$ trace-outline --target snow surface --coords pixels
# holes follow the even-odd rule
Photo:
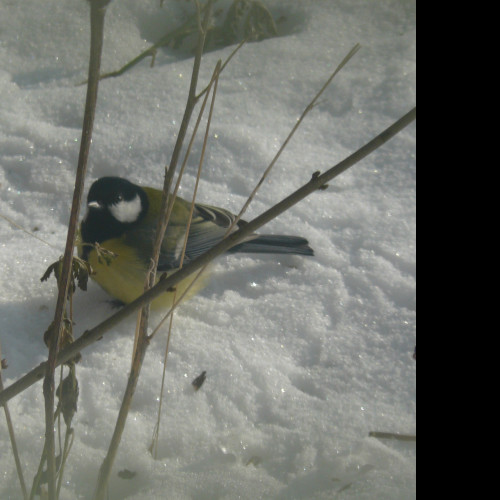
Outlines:
[[[177,311],[169,357],[158,461],[147,452],[156,419],[165,337],[157,338],[149,349],[110,485],[109,499],[408,499],[416,497],[416,444],[368,437],[369,431],[416,433],[416,362],[412,359],[416,332],[416,128],[413,124],[380,150],[266,227],[266,231],[306,236],[316,251],[315,258],[232,256],[217,260],[209,286]],[[247,45],[224,72],[220,84],[208,151],[198,200],[238,211],[307,103],[355,43],[362,43],[362,49],[336,79],[294,138],[247,214],[250,219],[310,179],[312,172],[333,166],[409,110],[416,102],[416,2],[412,0],[265,0],[281,20],[280,37]],[[10,368],[3,373],[6,386],[47,357],[42,335],[52,318],[56,294],[55,283],[40,284],[40,277],[64,247],[80,139],[85,87],[75,85],[87,77],[88,3],[80,0],[0,1],[0,212],[55,247],[47,246],[0,219],[0,341]],[[161,185],[163,168],[169,159],[187,95],[192,58],[170,49],[159,50],[153,70],[146,61],[121,77],[101,82],[87,185],[102,175],[117,174],[146,185]],[[107,449],[128,374],[135,322],[132,318],[85,352],[77,370],[81,395],[74,425],[76,433],[61,497],[65,499],[91,499],[99,466]],[[113,2],[107,12],[103,71],[114,71],[160,37],[167,23],[175,25],[190,4],[169,0],[160,10],[158,0],[122,0]],[[41,383],[9,402],[27,482],[31,483],[43,445],[44,423]],[[93,283],[86,294],[79,293],[75,305],[76,334],[106,318],[112,311],[105,294]],[[18,499],[20,494],[4,418],[0,418],[0,499]],[[230,47],[207,54],[201,72],[201,82],[207,81],[218,58],[228,57]],[[181,192],[190,195],[202,139],[197,144]],[[191,381],[205,369],[208,379],[198,392],[192,391]],[[117,473],[124,468],[137,473],[132,480],[121,479]]]

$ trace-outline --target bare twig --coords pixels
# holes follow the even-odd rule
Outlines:
[[[415,107],[362,147],[339,163],[322,174],[313,176],[310,181],[280,202],[233,233],[204,254],[192,261],[180,270],[165,279],[160,281],[151,289],[92,329],[86,331],[76,340],[61,351],[57,358],[57,365],[66,362],[74,357],[78,353],[101,338],[108,331],[142,307],[182,281],[225,252],[267,223],[281,214],[359,162],[394,137],[416,119],[416,107]],[[43,377],[46,363],[42,363],[0,393],[0,405],[4,403],[35,383]]]
[[[360,49],[360,45],[356,44],[344,58],[306,108],[298,120],[275,156],[265,171],[236,218],[233,222],[230,231],[236,225],[246,211],[256,194],[283,152],[309,112],[313,109],[321,96],[329,86],[335,77],[348,62]]]
[[[19,480],[24,500],[28,500],[28,495],[25,483],[16,440],[15,437],[14,429],[9,409],[6,402],[3,406],[10,439],[15,462],[17,473]],[[0,345],[0,391],[3,391],[2,366],[2,358],[1,343]]]
[[[29,500],[33,500],[35,497],[39,489],[41,480],[43,473],[43,468],[45,464],[46,460],[46,442],[45,444],[40,459],[38,468],[36,473],[33,479],[30,496],[29,495]]]
[[[74,432],[72,428],[68,427],[67,426],[65,434],[64,446],[61,452],[61,464],[58,475],[57,488],[57,498],[59,498],[62,485],[63,478],[65,465],[73,444],[74,438]]]
[[[380,439],[392,439],[400,441],[411,442],[416,442],[416,435],[401,434],[389,432],[371,431],[368,436]]]
[[[219,76],[221,71],[221,61],[219,61],[214,71],[214,74],[205,97],[192,138],[191,142],[193,141],[211,89],[213,84],[214,89],[204,137],[202,151],[200,157],[196,181],[193,193],[192,200],[185,233],[183,246],[180,258],[179,268],[183,267],[191,223],[202,169],[213,114]],[[163,399],[167,363],[172,331],[173,321],[173,314],[171,314],[164,357],[161,387],[157,417],[157,422],[154,429],[152,443],[150,449],[155,459],[157,458],[157,451]],[[177,289],[175,289],[173,297],[173,303],[176,303],[177,293]],[[150,340],[154,337],[154,332],[149,338]],[[176,191],[172,194],[175,198]],[[157,332],[158,328],[154,330]]]
[[[202,7],[197,9],[197,12],[191,16],[180,26],[174,29],[163,36],[159,40],[123,66],[119,69],[108,73],[101,74],[100,78],[101,80],[113,77],[117,77],[122,75],[127,71],[136,65],[144,59],[150,56],[154,59],[155,56],[158,49],[162,47],[167,46],[180,37],[194,33],[195,33],[197,26],[197,21],[199,14],[207,8],[207,4]]]
[[[236,54],[243,46],[248,40],[249,39],[243,39],[231,53],[227,58],[220,68],[217,77],[219,76],[229,63]],[[211,86],[212,82],[210,82],[208,86],[203,90],[200,93],[197,97],[198,101],[206,92],[208,92]]]
[[[39,241],[52,248],[59,251],[59,248],[56,247],[50,243],[34,234],[34,233],[29,231],[20,225],[18,224],[10,218],[0,213],[0,217],[8,222],[13,226]]]
[[[198,2],[196,2],[199,16],[200,30],[198,46],[194,61],[190,88],[187,102],[177,141],[174,149],[170,165],[166,168],[161,208],[153,247],[152,262],[152,268],[145,289],[149,289],[155,284],[156,274],[162,243],[168,223],[167,214],[173,205],[175,199],[170,193],[171,185],[191,117],[197,102],[196,92],[207,30],[210,20],[213,0],[208,0],[205,9],[203,20],[201,22],[201,12]],[[144,303],[139,315],[138,321],[139,325],[131,370],[113,434],[106,456],[101,466],[94,496],[95,500],[103,500],[106,494],[108,482],[124,428],[149,342],[147,333],[149,314],[149,303]]]
[[[206,35],[211,15],[213,0],[209,0],[206,5],[204,18],[200,30],[200,34],[199,41],[193,65],[193,69],[189,92],[185,110],[178,136],[172,155],[170,163],[166,168],[163,190],[163,195],[153,252],[152,259],[157,265],[165,232],[169,221],[167,215],[172,209],[175,200],[171,193],[171,187],[176,168],[179,160],[187,130],[193,112],[198,100],[196,93]],[[156,271],[151,275],[150,284],[152,285],[155,280]],[[198,10],[200,8],[197,1]]]

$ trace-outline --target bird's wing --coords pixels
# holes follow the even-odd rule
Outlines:
[[[201,255],[210,249],[222,240],[233,223],[236,217],[231,213],[223,209],[206,205],[196,204],[195,207],[187,241],[184,262],[187,263]],[[179,267],[186,234],[186,226],[178,221],[174,221],[169,224],[163,244],[159,264],[159,270],[164,271]]]

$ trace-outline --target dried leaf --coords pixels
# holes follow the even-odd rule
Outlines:
[[[86,291],[89,277],[93,272],[92,268],[88,262],[80,258],[75,256],[72,263],[72,272],[73,280],[76,280],[78,288],[79,288],[83,291]]]
[[[73,324],[68,318],[64,318],[62,328],[60,342],[61,349],[74,341],[72,332],[72,328]],[[47,347],[50,347],[50,341],[54,333],[55,324],[52,322],[47,329],[44,334],[44,341]]]
[[[77,285],[82,291],[86,291],[89,276],[94,273],[89,263],[74,255],[72,262],[71,274],[69,287],[71,293],[75,293]],[[59,286],[62,269],[62,256],[59,260],[51,264],[47,269],[41,279],[42,282],[47,281],[53,272]]]
[[[41,279],[42,282],[46,281],[47,282],[53,271],[57,281],[60,273],[60,267],[62,264],[62,256],[59,260],[51,264],[47,269]]]
[[[74,415],[77,411],[77,405],[79,394],[79,387],[74,366],[73,364],[66,378],[64,378],[61,384],[57,389],[56,394],[59,399],[64,420],[67,426],[70,427]]]

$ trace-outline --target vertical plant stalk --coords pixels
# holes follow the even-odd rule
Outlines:
[[[195,0],[197,11],[197,17],[199,28],[199,38],[193,64],[193,68],[189,91],[186,105],[177,140],[175,144],[170,163],[165,169],[164,183],[161,203],[151,259],[151,266],[144,287],[144,292],[153,287],[156,279],[157,269],[162,243],[174,204],[175,198],[171,193],[171,187],[184,142],[194,109],[198,101],[196,94],[202,57],[204,50],[207,32],[212,12],[212,5],[214,0],[208,0],[202,10],[199,1]],[[150,303],[139,310],[134,345],[134,354],[140,339],[146,337],[149,319]],[[202,22],[201,15],[204,8],[204,17]]]
[[[54,422],[55,384],[55,369],[68,293],[71,276],[72,261],[78,224],[79,213],[84,187],[84,182],[91,142],[92,132],[95,114],[103,42],[104,22],[106,7],[110,0],[90,0],[90,15],[91,37],[87,93],[80,148],[71,213],[64,256],[62,263],[62,271],[58,285],[59,290],[54,318],[54,327],[52,336],[49,343],[49,353],[45,373],[43,388],[45,403],[45,434],[47,458],[48,491],[50,500],[56,499],[56,475],[55,452]]]
[[[62,485],[65,465],[73,444],[74,438],[74,432],[72,428],[67,427],[65,435],[64,447],[61,451],[61,466],[59,472],[57,484],[57,498],[61,497],[60,496],[60,492]]]
[[[205,45],[206,37],[211,16],[213,0],[209,0],[206,5],[203,21],[199,20],[200,28],[200,33],[199,40],[194,60],[192,76],[185,111],[170,163],[166,169],[163,190],[163,196],[156,236],[153,248],[152,260],[156,264],[150,280],[150,287],[155,283],[156,269],[163,240],[168,223],[167,213],[171,210],[170,206],[173,207],[174,199],[170,194],[172,182],[181,153],[184,141],[193,112],[198,100],[196,93],[197,88],[202,57]],[[199,15],[201,15],[201,9],[198,2],[196,2]]]
[[[211,16],[213,0],[207,0],[203,21],[201,21],[201,9],[198,1],[196,1],[199,19],[200,31],[199,41],[193,64],[193,70],[186,108],[170,164],[166,169],[160,215],[152,255],[152,265],[146,290],[150,289],[154,285],[156,278],[156,272],[162,243],[168,223],[167,213],[172,209],[174,200],[170,193],[172,182],[192,114],[198,101],[196,93],[201,62],[207,32]],[[149,313],[149,303],[145,303],[139,314],[139,325],[130,373],[115,427],[107,454],[100,468],[94,496],[94,500],[105,500],[108,482],[124,429],[146,352],[150,342],[147,333]]]
[[[10,439],[16,467],[17,473],[19,480],[24,500],[28,500],[28,495],[25,483],[16,440],[15,437],[14,429],[9,409],[6,402],[3,406]],[[2,359],[1,344],[0,347],[0,391],[3,391],[2,367],[1,363]]]
[[[191,223],[194,211],[199,182],[201,175],[210,128],[218,85],[218,81],[222,68],[220,59],[217,64],[212,78],[207,90],[192,137],[183,165],[187,162],[187,157],[200,123],[211,90],[213,85],[213,93],[205,133],[202,150],[200,157],[197,175],[189,214],[186,229],[180,260],[179,268],[183,267]],[[158,411],[157,416],[157,421],[153,431],[153,436],[150,450],[154,458],[157,459],[158,443],[165,383],[166,370],[170,345],[173,323],[173,308],[172,308],[165,350]],[[175,289],[173,296],[173,303],[175,303],[177,298],[177,289]],[[177,181],[176,190],[180,184]],[[176,189],[173,193],[175,200]]]
[[[36,473],[33,479],[31,491],[29,498],[29,500],[33,500],[37,493],[43,472],[43,468],[45,464],[46,460],[46,445],[45,443],[42,453],[38,468]]]

